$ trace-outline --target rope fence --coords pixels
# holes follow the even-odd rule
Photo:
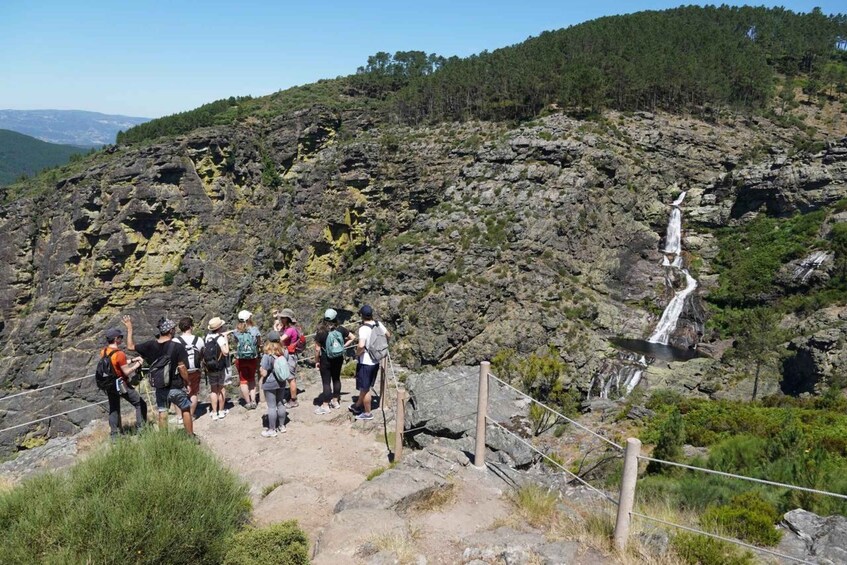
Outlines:
[[[2,397],[0,397],[0,401],[9,400],[18,397],[60,386],[85,379],[95,377],[92,374],[67,380],[62,382],[44,386],[40,386],[36,388],[13,394]]]
[[[95,403],[65,411],[60,413],[54,414],[30,421],[5,428],[0,430],[1,433],[27,426],[43,421],[75,412],[107,403],[109,400],[104,400]]]

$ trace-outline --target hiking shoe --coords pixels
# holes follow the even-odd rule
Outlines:
[[[272,430],[266,430],[260,433],[264,437],[275,437],[279,434],[276,431]]]
[[[364,412],[357,414],[355,417],[356,420],[373,420],[373,415],[369,412]]]
[[[313,412],[317,415],[323,415],[331,413],[331,409],[327,407],[323,406],[318,406]]]
[[[362,409],[353,404],[349,405],[347,410],[355,415],[361,414],[362,413]]]
[[[252,410],[256,409],[257,406],[256,403],[249,403],[245,404],[245,409],[248,410]]]
[[[333,398],[330,402],[329,407],[332,409],[337,409],[341,407],[340,402],[334,399]]]
[[[295,399],[289,401],[285,403],[285,407],[291,409],[291,408],[295,408],[299,406],[299,402]]]

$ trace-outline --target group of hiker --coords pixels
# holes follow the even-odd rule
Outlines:
[[[274,437],[286,431],[287,410],[299,407],[297,381],[298,362],[305,354],[307,340],[292,310],[287,308],[273,312],[273,327],[264,337],[255,324],[251,311],[241,310],[234,329],[226,329],[227,323],[218,315],[208,320],[206,337],[195,336],[193,318],[186,316],[175,322],[165,316],[158,321],[156,337],[141,343],[134,342],[132,317],[125,315],[122,319],[126,332],[116,326],[105,331],[106,345],[101,351],[95,374],[96,385],[105,392],[108,400],[111,435],[116,438],[121,432],[120,398],[135,407],[136,427],[140,430],[147,421],[147,404],[136,388],[140,382],[142,365],[147,364],[149,383],[154,390],[159,427],[166,428],[171,408],[179,415],[186,432],[194,438],[193,423],[197,416],[201,378],[205,375],[209,390],[209,412],[211,420],[217,421],[227,417],[227,387],[237,376],[241,400],[246,410],[254,410],[263,400],[267,406],[267,424],[260,433],[264,437]],[[314,364],[321,376],[322,391],[316,400],[315,415],[325,415],[341,407],[341,373],[346,352],[355,350],[357,361],[355,377],[359,397],[347,407],[357,420],[371,420],[372,389],[379,374],[380,363],[388,353],[387,342],[390,333],[381,322],[375,320],[372,306],[364,305],[359,311],[361,323],[355,334],[339,322],[337,310],[327,309],[314,334]],[[139,355],[131,360],[121,348]]]

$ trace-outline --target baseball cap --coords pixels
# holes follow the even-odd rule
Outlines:
[[[330,308],[326,310],[325,309],[324,318],[325,320],[329,320],[331,321],[336,319],[337,315],[337,314],[336,310]]]
[[[123,331],[116,327],[113,327],[106,330],[105,335],[106,340],[112,340],[119,337],[123,337]]]
[[[238,314],[238,320],[243,322],[246,321],[252,317],[252,313],[250,311],[246,310],[241,310]]]
[[[373,308],[369,305],[365,304],[360,308],[359,313],[364,317],[365,317],[369,318],[373,316]]]

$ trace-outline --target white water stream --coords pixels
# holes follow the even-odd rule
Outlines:
[[[681,234],[682,212],[680,206],[687,192],[682,192],[672,204],[672,208],[666,234],[666,243],[664,251],[665,255],[662,264],[665,268],[678,271],[684,275],[686,282],[685,288],[676,292],[664,311],[653,333],[647,341],[667,345],[671,334],[674,330],[685,305],[685,299],[697,288],[697,282],[683,266],[681,254],[682,250],[681,241]],[[668,281],[672,280],[668,276]]]

